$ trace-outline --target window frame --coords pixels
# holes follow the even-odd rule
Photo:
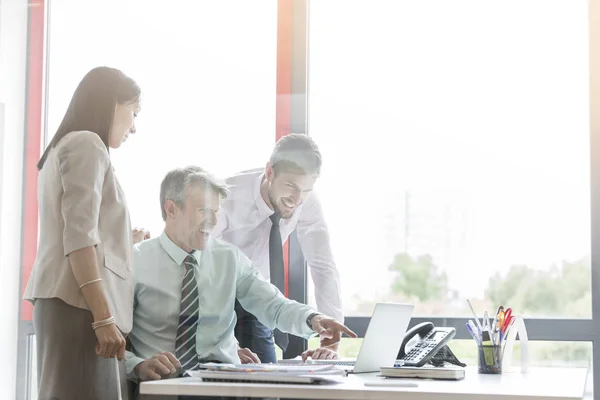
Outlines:
[[[26,83],[27,87],[26,98],[25,140],[24,149],[23,169],[24,177],[23,186],[21,255],[18,321],[17,354],[17,362],[16,395],[18,399],[31,399],[32,364],[34,332],[32,318],[33,306],[22,298],[36,256],[38,235],[37,182],[38,175],[37,165],[41,152],[42,143],[46,143],[46,113],[45,106],[47,67],[46,53],[48,40],[48,26],[47,11],[51,0],[29,0],[28,8],[27,35],[27,62]]]

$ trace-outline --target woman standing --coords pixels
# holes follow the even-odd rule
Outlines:
[[[133,278],[130,264],[133,239],[128,210],[124,195],[114,172],[109,155],[109,148],[117,148],[136,130],[134,121],[140,109],[140,89],[134,81],[118,70],[106,67],[100,67],[89,71],[77,87],[61,124],[38,164],[39,175],[38,192],[40,231],[37,255],[24,297],[34,304],[33,320],[36,334],[39,400],[98,400],[117,399],[119,384],[124,398],[126,391],[124,369],[120,366],[117,380],[116,362],[124,358],[125,344],[124,336],[132,330]]]

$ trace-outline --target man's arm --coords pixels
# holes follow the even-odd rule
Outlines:
[[[136,337],[135,324],[128,338],[126,350],[125,354],[127,379],[135,382],[175,377],[181,368],[181,365],[175,356],[169,352],[160,352],[147,359],[138,356],[135,352],[132,340]],[[144,263],[143,252],[137,243],[133,248],[132,256],[134,276],[138,277],[144,274]],[[134,290],[133,304],[134,314],[134,320],[136,317],[136,311],[139,301],[139,285],[136,279]]]
[[[298,238],[305,258],[309,266],[315,287],[315,294],[318,310],[342,323],[344,322],[339,274],[333,258],[328,229],[323,215],[321,205],[313,192],[304,203],[299,217],[297,229]]]
[[[351,337],[356,337],[356,334],[334,319],[315,312],[311,307],[288,299],[273,285],[266,281],[248,258],[236,247],[237,257],[237,270],[236,297],[245,309],[256,316],[258,320],[266,326],[272,329],[276,327],[282,331],[306,338],[319,334],[321,338],[321,344],[325,343],[329,346],[339,344],[344,333]],[[317,358],[335,358],[320,349],[316,351],[312,350],[302,353],[302,360],[317,355]],[[317,354],[320,350],[324,357]]]
[[[139,381],[135,370],[138,365],[145,361],[144,359],[139,357],[132,351],[131,336],[126,340],[126,350],[125,354],[127,379],[135,382]],[[137,267],[141,264],[139,258],[140,257],[139,246],[136,244],[134,244],[132,253],[132,257],[134,273],[134,277],[138,276],[139,272]],[[135,315],[135,310],[138,304],[138,287],[137,282],[134,282],[134,292],[133,301],[134,317]]]
[[[157,380],[165,378],[175,377],[179,369],[181,369],[181,365],[175,356],[169,352],[165,352],[159,353],[147,360],[137,357],[132,351],[126,351],[125,355],[127,379],[136,382],[140,381]]]
[[[316,311],[308,306],[286,298],[275,286],[265,280],[259,271],[245,254],[235,247],[235,258],[237,272],[236,297],[244,309],[256,316],[259,321],[270,329],[278,328],[282,331],[306,338],[312,337],[316,333],[307,325],[306,319]]]
[[[125,354],[126,366],[127,380],[137,381],[138,378],[135,372],[135,368],[140,364],[146,360],[143,359],[136,356],[132,351],[126,350]]]

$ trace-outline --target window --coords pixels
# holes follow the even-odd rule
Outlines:
[[[104,65],[119,68],[136,80],[142,88],[142,109],[136,125],[138,132],[121,148],[112,153],[113,162],[128,199],[133,225],[150,229],[152,236],[160,235],[163,227],[159,203],[160,181],[169,170],[192,164],[201,166],[222,177],[246,169],[263,167],[273,145],[275,124],[277,4],[275,0],[257,2],[177,0],[169,3],[138,0],[112,0],[101,2],[89,0],[70,0],[53,3],[50,10],[49,83],[49,132],[53,134],[63,116],[75,88],[84,74],[94,67]]]
[[[530,0],[494,3],[465,0],[449,2],[440,0],[421,2],[361,1],[334,1],[310,3],[310,133],[323,151],[324,167],[318,190],[330,226],[334,255],[340,270],[346,315],[370,315],[376,301],[400,301],[416,303],[415,315],[472,316],[464,299],[469,298],[481,317],[486,308],[492,314],[500,303],[530,317],[590,318],[591,314],[589,166],[589,106],[588,29],[587,2]]]

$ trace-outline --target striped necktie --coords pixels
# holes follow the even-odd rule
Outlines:
[[[199,297],[197,284],[195,278],[194,267],[198,265],[196,260],[192,255],[188,255],[183,262],[185,269],[185,273],[182,284],[182,288],[180,309],[179,322],[177,330],[175,355],[182,366],[182,371],[191,370],[198,366],[198,357],[196,349],[196,335],[198,323],[199,309]]]

